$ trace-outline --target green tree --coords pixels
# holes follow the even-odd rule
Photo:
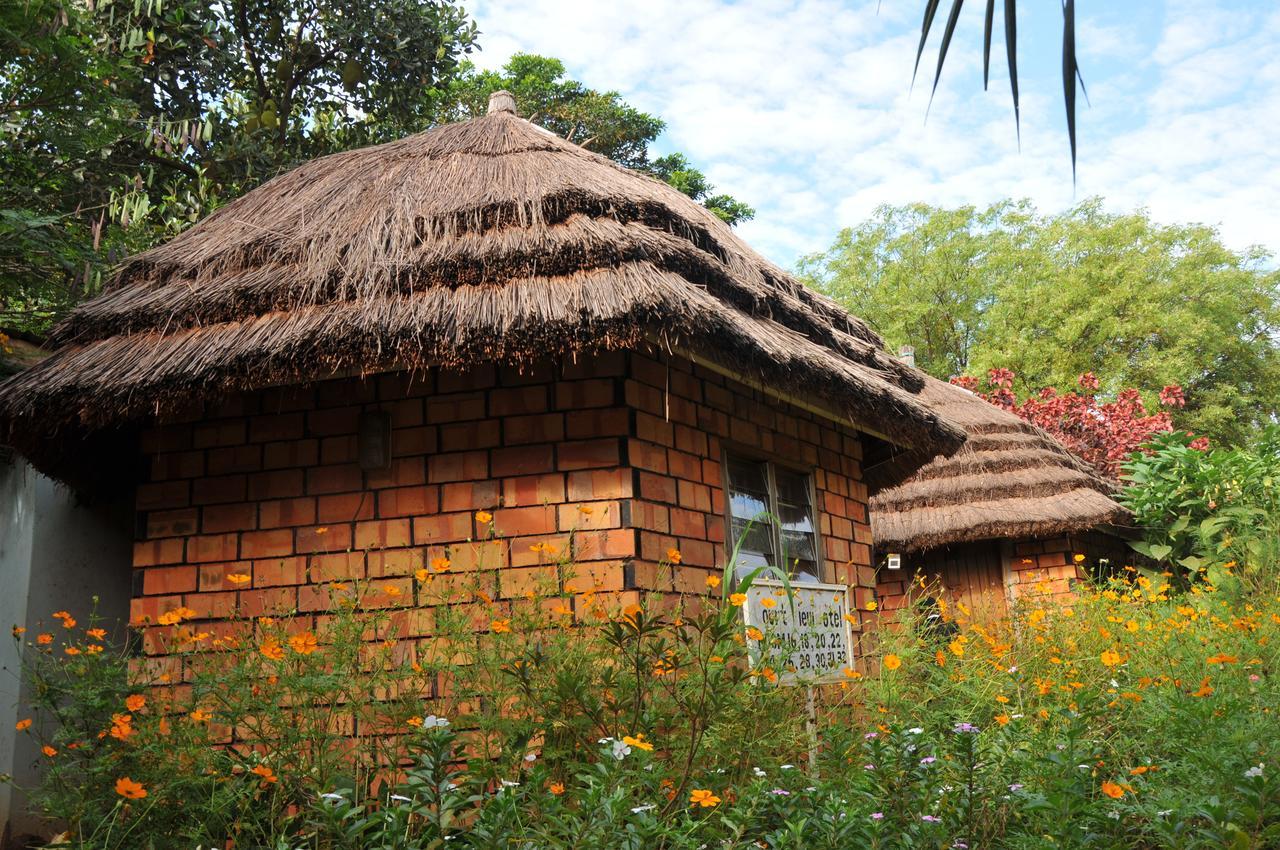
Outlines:
[[[920,205],[881,208],[868,222],[842,232],[829,250],[801,260],[801,274],[878,328],[892,345],[914,344],[919,366],[941,378],[959,374],[985,376],[990,368],[1006,367],[1016,372],[1021,395],[1049,386],[1068,392],[1079,375],[1092,371],[1105,379],[1104,393],[1132,386],[1154,393],[1167,384],[1184,386],[1188,406],[1176,417],[1176,425],[1227,443],[1239,443],[1276,416],[1280,400],[1280,273],[1268,269],[1269,255],[1259,249],[1242,252],[1227,249],[1214,229],[1200,225],[1159,225],[1144,212],[1120,215],[1105,212],[1100,201],[1094,198],[1058,215],[1042,216],[1028,203],[1003,202],[984,210],[967,207],[949,210]]]
[[[566,69],[559,59],[531,54],[515,54],[500,71],[483,71],[468,63],[446,89],[437,118],[440,122],[463,120],[485,113],[490,93],[504,89],[514,94],[521,115],[562,137],[635,170],[642,171],[664,181],[705,206],[730,225],[753,218],[754,209],[728,195],[716,193],[704,174],[692,165],[683,154],[676,153],[654,158],[650,146],[665,128],[665,122],[625,103],[617,92],[596,90],[566,76]]]
[[[0,8],[0,236],[0,322],[38,330],[100,284],[104,267],[175,233],[226,201],[305,159],[395,137],[431,124],[441,91],[475,43],[476,27],[452,0],[227,0],[100,0],[92,5],[52,0],[24,0]]]

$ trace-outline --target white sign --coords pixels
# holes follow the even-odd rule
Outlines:
[[[854,665],[853,646],[848,587],[843,585],[802,583],[792,583],[790,598],[783,583],[771,580],[756,580],[748,590],[744,614],[746,624],[757,628],[764,634],[763,640],[753,642],[756,652],[762,656],[757,664],[773,667],[781,681],[788,683],[844,679],[844,670]]]

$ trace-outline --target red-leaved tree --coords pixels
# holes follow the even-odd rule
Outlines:
[[[1118,478],[1122,462],[1156,435],[1173,430],[1171,411],[1185,405],[1182,387],[1166,385],[1159,394],[1161,410],[1149,412],[1136,389],[1121,390],[1113,401],[1103,401],[1096,395],[1100,382],[1091,371],[1077,378],[1078,390],[1062,394],[1052,388],[1046,388],[1020,402],[1012,390],[1015,373],[1007,369],[991,369],[985,382],[970,376],[953,377],[950,382],[973,392],[991,403],[1043,428],[1073,452],[1110,478]],[[1192,443],[1193,448],[1204,449],[1208,447],[1208,439],[1202,437]]]

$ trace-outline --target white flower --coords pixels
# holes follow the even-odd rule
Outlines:
[[[765,777],[767,774],[766,772],[758,767],[753,767],[752,769],[755,776],[761,778]]]
[[[1107,816],[1115,820],[1119,820],[1121,816],[1118,811],[1112,811],[1108,812]]]
[[[1244,776],[1247,778],[1255,778],[1263,776],[1264,763],[1259,763],[1256,767],[1252,767],[1244,772]]]
[[[794,769],[794,765],[790,764],[783,764],[780,769],[785,770],[787,770]]]
[[[621,741],[613,741],[611,748],[611,753],[614,758],[619,761],[623,759],[632,752],[632,748]]]
[[[430,715],[422,720],[421,729],[443,728],[449,726],[449,720],[445,718],[434,715]]]
[[[653,810],[656,808],[656,804],[648,804],[632,808],[631,811],[632,813],[637,814]]]
[[[500,781],[503,787],[519,787],[520,783],[504,779]]]
[[[524,761],[530,763],[534,762],[538,757],[537,753],[529,752],[524,757]]]
[[[611,742],[615,739],[611,737],[605,737],[598,740],[598,744],[604,745]]]
[[[393,794],[388,796],[391,801],[402,802],[411,802],[411,798],[400,795]]]
[[[920,735],[924,730],[920,727],[914,727],[906,730],[907,733],[913,735]]]
[[[1158,817],[1167,817],[1173,813],[1173,810],[1160,810],[1156,812]]]
[[[345,801],[345,797],[343,794],[335,792],[330,792],[321,795],[321,798],[332,801]]]

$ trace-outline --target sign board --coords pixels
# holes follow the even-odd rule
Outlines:
[[[756,580],[748,589],[744,615],[747,626],[754,626],[764,634],[764,640],[752,643],[759,663],[772,667],[784,684],[810,683],[845,679],[843,669],[854,666],[854,657],[848,586],[832,584],[792,583],[790,599],[783,583],[771,580]],[[763,600],[773,600],[771,606]]]

